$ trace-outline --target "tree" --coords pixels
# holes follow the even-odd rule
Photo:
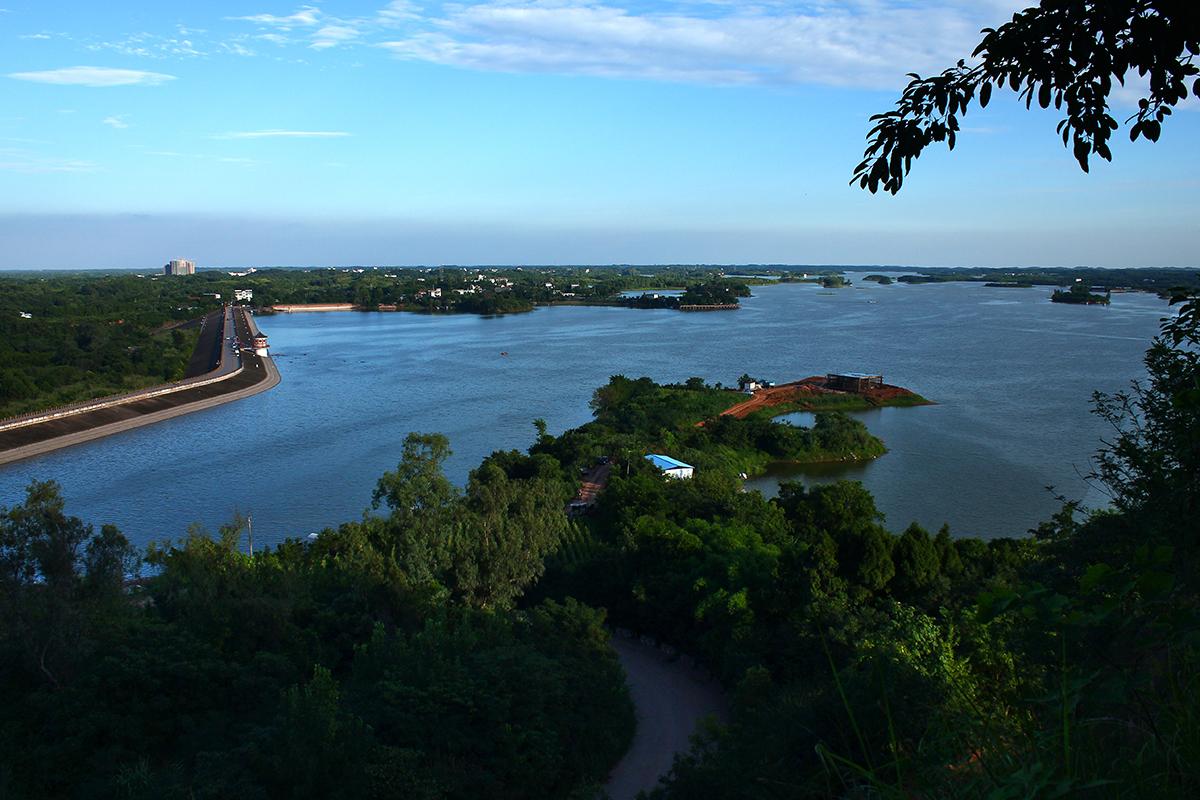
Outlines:
[[[1147,79],[1148,88],[1131,118],[1130,139],[1158,140],[1164,120],[1190,93],[1200,98],[1200,69],[1192,61],[1200,51],[1200,7],[1192,0],[1043,0],[1039,5],[1021,12],[997,29],[984,29],[984,37],[971,56],[981,61],[970,67],[964,59],[936,76],[923,78],[915,73],[893,111],[872,116],[868,145],[851,181],[874,193],[880,188],[897,194],[915,159],[933,142],[944,142],[953,150],[961,118],[975,100],[985,108],[995,87],[1016,90],[1029,108],[1035,100],[1044,109],[1052,103],[1066,114],[1057,127],[1065,145],[1071,142],[1074,156],[1086,173],[1092,154],[1111,161],[1110,136],[1119,126],[1107,102],[1115,83],[1123,85],[1132,72]]]
[[[559,546],[568,524],[563,509],[570,495],[557,475],[543,472],[525,480],[511,480],[499,466],[487,462],[472,472],[451,543],[451,563],[448,580],[456,594],[468,604],[483,608],[505,607],[514,603],[529,584],[543,574],[545,557]]]
[[[915,599],[939,577],[941,567],[938,551],[927,531],[914,522],[904,532],[896,542],[893,553],[896,573],[893,586],[897,593],[910,600]]]
[[[100,535],[94,537],[92,526],[67,514],[58,483],[35,481],[28,486],[25,504],[8,509],[0,507],[0,646],[12,642],[22,653],[27,666],[57,688],[63,683],[70,668],[81,661],[90,620],[99,603],[120,594],[126,574],[132,571],[130,545],[115,527],[105,525]]]
[[[1134,382],[1130,391],[1109,395],[1095,393],[1095,413],[1113,426],[1115,434],[1096,457],[1095,477],[1107,488],[1117,509],[1162,517],[1167,528],[1180,531],[1174,544],[1194,550],[1199,543],[1192,525],[1179,525],[1179,520],[1193,520],[1200,511],[1200,296],[1176,298],[1184,303],[1178,315],[1162,324],[1162,335],[1156,338],[1145,356],[1148,381]]]
[[[436,578],[449,559],[449,538],[454,508],[460,497],[459,490],[443,475],[442,464],[451,454],[448,441],[444,435],[409,433],[404,441],[402,458],[395,471],[385,473],[380,479],[373,494],[373,506],[387,505],[392,511],[385,525],[377,525],[372,529],[379,533],[376,545],[386,552],[390,551],[397,563],[414,583],[426,583]]]

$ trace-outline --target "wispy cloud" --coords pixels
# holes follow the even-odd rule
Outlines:
[[[128,123],[124,121],[124,115],[112,115],[102,119],[102,124],[103,124],[115,129],[125,129],[129,127]]]
[[[251,57],[257,54],[254,50],[237,41],[221,42],[220,49],[224,52],[243,57]]]
[[[23,40],[48,40],[53,38],[50,34],[44,33],[35,33],[33,34],[29,34],[21,35],[19,38]]]
[[[41,155],[24,149],[12,148],[0,148],[0,171],[28,174],[69,173],[81,173],[97,171],[94,163],[82,160],[68,159]]]
[[[258,38],[278,44],[302,44],[317,50],[324,50],[347,44],[364,42],[370,35],[408,23],[423,22],[418,6],[408,0],[392,0],[372,15],[353,17],[337,17],[326,14],[317,6],[303,6],[291,15],[283,16],[267,13],[227,18],[235,21],[252,22],[267,32],[258,34]]]
[[[146,151],[145,155],[158,157],[190,159],[248,166],[259,165],[260,161],[251,158],[222,156],[198,153],[186,153],[175,151]]]
[[[318,49],[325,49],[349,42],[359,38],[363,34],[360,29],[351,25],[326,25],[315,32],[311,47]]]
[[[492,0],[444,4],[428,12],[409,0],[394,0],[368,16],[333,17],[314,5],[304,5],[286,17],[268,13],[230,18],[259,26],[258,38],[320,50],[357,45],[382,46],[399,58],[483,71],[547,73],[724,84],[797,83],[890,89],[903,84],[906,71],[935,71],[970,53],[984,25],[993,25],[1027,4],[1029,0],[817,0],[801,3],[769,0],[743,4],[729,0],[667,0],[650,10],[642,3],[596,0]]]
[[[668,12],[639,13],[613,4],[573,2],[490,2],[448,7],[441,18],[432,19],[407,36],[382,43],[398,57],[482,70],[554,73],[734,84],[757,83],[810,83],[838,86],[892,87],[903,80],[904,72],[936,70],[969,53],[980,27],[1003,17],[997,7],[1020,8],[1022,1],[980,3],[975,0],[935,0],[917,5],[901,0],[847,0],[841,3],[755,6],[686,4]]]
[[[286,16],[279,16],[265,13],[247,16],[231,17],[227,19],[241,21],[246,21],[287,30],[299,27],[306,27],[318,25],[322,16],[320,9],[312,6],[303,6],[293,14]]]
[[[351,133],[344,131],[321,131],[299,130],[267,129],[266,130],[231,132],[215,135],[214,139],[250,139],[273,138],[335,138],[350,137]]]
[[[95,52],[104,51],[111,51],[127,56],[147,58],[198,57],[207,54],[187,35],[171,36],[163,36],[147,32],[138,32],[118,39],[95,42],[87,45],[87,49]],[[185,27],[180,31],[188,31]]]
[[[173,75],[147,71],[91,66],[76,66],[49,70],[9,73],[7,77],[19,80],[60,85],[73,85],[93,87],[109,87],[133,85],[159,85],[175,79]]]

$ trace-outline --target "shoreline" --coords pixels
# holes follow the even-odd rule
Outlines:
[[[247,387],[220,394],[214,397],[193,401],[157,411],[145,413],[134,417],[48,438],[41,441],[0,451],[0,465],[5,465],[123,432],[229,403],[267,391],[281,382],[281,374],[269,358],[264,360],[264,377]]]
[[[232,402],[266,391],[281,383],[281,374],[269,356],[260,357],[247,350],[240,366],[228,374],[196,381],[189,385],[166,387],[162,384],[125,396],[92,402],[88,407],[61,415],[49,415],[44,419],[12,426],[0,431],[0,466],[119,433]],[[236,316],[240,313],[247,332],[253,331],[253,322],[243,309],[235,310],[234,329],[242,339]]]

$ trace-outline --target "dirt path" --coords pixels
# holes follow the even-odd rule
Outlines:
[[[632,800],[640,791],[653,789],[659,778],[670,770],[675,753],[688,750],[690,736],[695,732],[701,719],[711,714],[723,719],[727,712],[727,702],[718,683],[693,667],[683,657],[672,661],[658,648],[619,635],[613,637],[612,644],[625,670],[637,716],[637,730],[631,747],[610,775],[606,788],[613,800]]]
[[[910,390],[889,384],[881,384],[860,392],[848,392],[826,388],[826,379],[822,376],[812,376],[802,380],[756,390],[748,399],[732,406],[720,414],[743,419],[762,409],[795,403],[803,405],[807,401],[812,401],[821,396],[835,395],[857,397],[874,406],[898,404],[902,401],[911,399],[919,402],[907,404],[924,404],[928,402],[917,396]],[[820,410],[814,404],[813,410]]]
[[[756,390],[748,399],[729,408],[722,412],[721,416],[731,416],[742,419],[761,409],[803,400],[805,396],[835,393],[823,387],[823,378],[811,377],[803,380]]]

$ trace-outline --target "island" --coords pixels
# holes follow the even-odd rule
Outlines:
[[[700,474],[755,475],[778,463],[814,463],[870,460],[886,453],[886,446],[861,423],[843,412],[889,405],[922,405],[930,402],[916,393],[876,381],[875,377],[851,373],[825,375],[773,387],[743,375],[738,385],[754,387],[744,391],[694,377],[681,384],[659,384],[647,377],[632,379],[619,374],[595,391],[591,404],[596,419],[556,438],[543,435],[533,452],[548,454],[573,470],[586,471],[599,460],[629,464],[640,453],[663,454]],[[772,418],[802,409],[817,412],[811,428],[778,422]],[[600,492],[593,485],[581,500],[592,503]]]
[[[1078,283],[1073,285],[1068,289],[1059,289],[1054,291],[1050,298],[1050,302],[1083,305],[1109,305],[1111,301],[1107,290],[1104,295],[1096,293],[1083,284]]]

